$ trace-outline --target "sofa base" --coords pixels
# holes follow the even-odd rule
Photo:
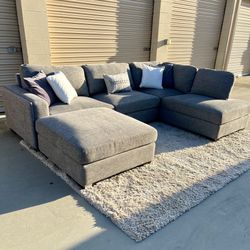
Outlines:
[[[239,130],[244,129],[246,128],[249,116],[247,115],[240,118],[224,124],[219,125],[215,124],[202,120],[176,112],[165,109],[161,109],[160,114],[160,120],[169,124],[204,136],[214,140],[216,140],[222,137],[230,134]]]
[[[157,108],[152,109],[144,110],[132,113],[126,114],[127,115],[140,121],[146,123],[148,123],[158,120],[159,116],[159,109]]]
[[[131,150],[121,153],[111,157],[84,165],[79,164],[72,159],[66,155],[62,153],[61,149],[47,143],[45,138],[39,135],[38,134],[39,147],[40,151],[51,161],[78,183],[79,185],[83,186],[90,185],[104,179],[117,174],[152,161],[154,156],[155,148],[155,143],[153,143]]]

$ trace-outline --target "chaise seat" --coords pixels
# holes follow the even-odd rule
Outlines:
[[[76,97],[78,98],[73,99],[71,103],[70,104],[66,104],[61,102],[56,103],[49,107],[49,111],[50,115],[53,115],[68,112],[84,109],[91,108],[96,108],[101,107],[113,109],[114,107],[111,105],[107,103],[99,101],[89,97],[81,96]]]
[[[100,101],[108,103],[114,106],[116,111],[126,114],[132,113],[140,111],[145,110],[156,108],[158,107],[160,100],[158,97],[143,93],[136,91],[133,91],[129,92],[124,92],[112,94],[99,94],[92,97]]]
[[[180,127],[216,140],[223,136],[244,128],[246,127],[249,111],[250,113],[249,103],[239,100],[230,99],[226,100],[216,99],[210,97],[193,94],[185,94],[187,95],[170,97],[162,99],[160,116],[163,121],[176,126]]]
[[[216,99],[205,96],[198,95],[192,94],[186,94],[186,95],[167,98],[162,98],[162,108],[177,112],[185,115],[220,125],[242,117],[248,115],[249,111],[249,103],[239,100],[232,99],[226,100]]]

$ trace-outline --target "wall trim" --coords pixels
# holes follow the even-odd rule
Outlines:
[[[170,30],[170,25],[172,9],[172,0],[154,0],[153,20],[152,25],[151,51],[150,60],[155,61],[165,61],[167,60],[168,48],[168,42]]]
[[[238,15],[242,0],[227,0],[225,10],[223,23],[220,38],[218,50],[216,59],[215,66],[216,69],[227,70],[230,55],[232,47],[232,44],[234,36],[237,20]]]
[[[51,65],[50,50],[49,35],[48,26],[48,22],[46,4],[46,0],[16,0],[16,4],[20,35],[22,47],[23,57],[24,63],[34,64]]]

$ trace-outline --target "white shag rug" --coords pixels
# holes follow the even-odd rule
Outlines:
[[[209,196],[245,172],[250,169],[250,131],[246,130],[238,132],[214,142],[202,137],[162,123],[153,123],[152,125],[158,130],[159,136],[157,143],[156,155],[153,162],[120,174],[83,189],[52,163],[46,159],[44,155],[31,149],[22,141],[22,145],[27,148],[30,152],[64,180],[77,192],[100,211],[108,217],[121,229],[129,236],[136,241],[140,241],[146,238],[171,222],[184,213],[200,203]]]

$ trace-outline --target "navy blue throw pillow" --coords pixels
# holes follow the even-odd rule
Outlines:
[[[163,73],[163,79],[162,84],[164,88],[174,88],[174,81],[173,68],[173,64],[168,63],[164,63],[165,69]]]

